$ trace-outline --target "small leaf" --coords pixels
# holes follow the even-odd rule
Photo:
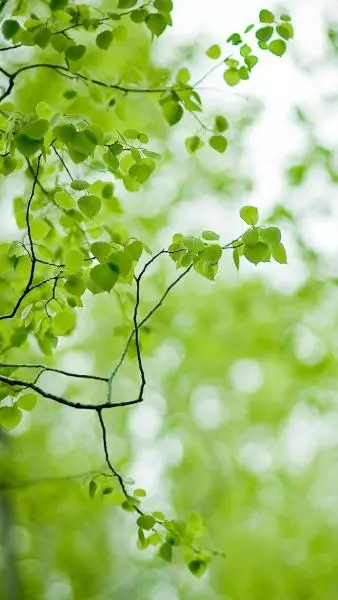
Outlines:
[[[287,47],[285,42],[282,40],[274,40],[269,44],[268,48],[270,52],[280,57],[283,56],[286,51]]]
[[[237,270],[239,270],[240,265],[240,261],[239,254],[237,249],[234,249],[233,252],[233,261]]]
[[[273,34],[274,30],[272,26],[267,26],[262,28],[261,28],[256,31],[256,35],[257,39],[261,41],[266,42],[270,40]]]
[[[96,44],[99,48],[103,50],[107,50],[111,45],[113,41],[113,36],[114,38],[113,32],[110,30],[105,30],[98,34],[96,38]]]
[[[184,111],[181,105],[177,102],[171,100],[166,102],[162,106],[163,113],[166,120],[170,126],[172,126],[179,122],[183,118]]]
[[[89,494],[90,498],[92,498],[94,497],[98,487],[96,482],[95,480],[91,480],[89,483]]]
[[[82,196],[78,201],[79,208],[83,214],[90,218],[95,216],[100,210],[101,206],[101,201],[99,197],[91,194]]]
[[[209,58],[214,60],[218,59],[221,55],[221,49],[219,45],[215,44],[211,46],[210,46],[206,52],[206,54]]]
[[[220,153],[224,153],[226,150],[228,146],[228,140],[222,135],[214,135],[210,137],[209,141],[209,145],[215,150]]]
[[[192,154],[202,147],[203,147],[204,143],[199,136],[198,137],[197,135],[186,138],[185,143],[186,148],[189,153]]]
[[[0,407],[0,425],[4,426],[6,429],[10,430],[17,426],[20,422],[22,418],[22,412],[15,406],[8,406]]]
[[[22,154],[26,156],[30,156],[34,154],[39,150],[41,150],[44,139],[38,140],[33,139],[22,133],[18,133],[14,138],[14,142],[16,147]]]
[[[23,410],[28,411],[30,411],[34,409],[36,405],[37,401],[37,397],[35,394],[31,393],[26,393],[19,397],[17,404],[17,406]]]
[[[205,240],[212,241],[218,241],[220,236],[216,233],[213,231],[209,230],[205,230],[204,232],[203,230],[202,236]]]
[[[71,183],[71,188],[74,190],[78,191],[82,191],[88,188],[90,184],[87,182],[83,180],[73,180]]]
[[[148,515],[144,514],[137,519],[137,523],[139,527],[145,530],[151,530],[155,524],[155,519],[152,515]]]
[[[204,560],[198,559],[196,559],[189,562],[188,567],[191,573],[196,577],[200,578],[206,572],[207,568],[207,564]]]
[[[167,26],[167,21],[165,17],[161,14],[159,13],[156,14],[152,13],[146,18],[145,22],[148,28],[154,35],[159,36],[163,33]]]
[[[165,542],[161,547],[159,551],[159,554],[162,559],[168,562],[171,562],[172,560],[172,554],[173,552],[171,543]]]
[[[81,44],[79,45],[72,45],[67,48],[65,52],[65,56],[69,59],[67,60],[75,61],[79,60],[83,57],[86,52],[86,46]]]
[[[254,246],[258,243],[259,239],[259,232],[255,229],[249,229],[243,234],[242,239],[243,243],[247,246]]]
[[[275,19],[274,14],[270,11],[266,9],[264,9],[260,11],[259,18],[260,22],[265,23],[274,23]]]
[[[234,86],[238,84],[241,79],[240,74],[238,70],[233,68],[229,68],[231,69],[227,69],[224,73],[224,79],[229,86]]]
[[[3,22],[1,27],[2,33],[6,40],[7,39],[11,39],[20,29],[21,28],[19,22],[13,19],[8,19]]]
[[[247,260],[254,264],[258,264],[259,262],[263,262],[265,258],[269,255],[270,251],[268,245],[262,242],[257,242],[259,243],[252,247],[250,246],[244,246],[244,250],[243,253]]]
[[[257,207],[247,205],[240,208],[240,216],[244,222],[245,221],[248,224],[253,226],[257,224],[258,220],[258,211]]]
[[[276,30],[279,35],[286,40],[292,39],[294,35],[293,25],[292,27],[291,23],[286,22],[277,26]]]
[[[281,264],[287,264],[287,256],[285,248],[283,244],[279,243],[278,245],[271,248],[272,257],[278,262]]]
[[[76,321],[76,316],[74,312],[68,311],[60,312],[53,318],[53,331],[56,336],[64,336],[69,334],[73,329],[75,325]]]
[[[108,292],[112,289],[116,282],[117,282],[119,273],[116,264],[105,263],[103,264],[97,265],[90,270],[90,276],[94,282],[102,289]]]
[[[275,246],[279,245],[279,244],[281,240],[281,233],[279,229],[279,228],[271,226],[272,227],[266,227],[261,229],[260,232],[260,236],[263,241],[272,247]]]
[[[227,120],[224,116],[220,115],[217,115],[215,118],[215,130],[221,133],[228,129],[229,128],[229,124]]]

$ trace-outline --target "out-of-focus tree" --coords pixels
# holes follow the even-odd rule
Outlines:
[[[337,493],[330,474],[336,458],[335,425],[336,322],[334,269],[305,236],[301,208],[288,202],[276,204],[260,226],[257,208],[244,201],[256,184],[242,159],[249,130],[259,117],[259,105],[251,102],[213,113],[206,109],[208,76],[219,69],[226,89],[249,89],[251,76],[268,56],[283,57],[294,34],[290,16],[261,9],[257,22],[229,36],[222,46],[217,39],[188,51],[174,49],[165,69],[157,61],[157,51],[172,23],[172,0],[97,2],[86,5],[59,0],[30,2],[0,2],[2,23],[0,128],[1,138],[0,353],[1,490],[1,598],[68,600],[214,598],[225,600],[337,598],[336,558]],[[299,189],[320,163],[334,182],[335,150],[323,147],[304,108],[295,106],[295,113],[308,138],[308,150],[286,169],[288,189]],[[292,294],[278,286],[278,274],[287,260],[280,229],[289,236],[294,262],[302,272]],[[229,223],[220,223],[196,197],[205,189],[229,213]],[[212,67],[193,75],[194,58],[205,54]],[[331,24],[328,38],[335,50],[335,28]],[[194,228],[194,211],[198,223],[205,220],[204,230]]]

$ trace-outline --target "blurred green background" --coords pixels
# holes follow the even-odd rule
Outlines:
[[[134,195],[119,190],[122,212],[112,217],[112,224],[148,242],[155,251],[168,243],[174,231],[196,234],[202,229],[216,229],[230,241],[242,231],[238,211],[241,204],[257,204],[265,220],[281,226],[288,250],[289,265],[247,266],[236,273],[230,257],[224,260],[215,284],[191,273],[169,297],[142,336],[148,387],[144,404],[107,415],[108,441],[114,464],[148,493],[144,508],[184,518],[193,510],[202,513],[208,534],[206,544],[226,552],[228,557],[215,559],[205,577],[196,581],[180,563],[166,564],[149,551],[142,553],[136,548],[134,518],[106,500],[88,498],[88,478],[81,474],[105,469],[100,434],[96,417],[40,400],[37,409],[9,434],[1,433],[0,519],[2,523],[0,554],[0,598],[29,600],[263,600],[335,600],[338,596],[338,490],[336,473],[338,456],[337,229],[337,90],[338,16],[334,3],[295,1],[282,8],[295,18],[296,38],[290,55],[282,60],[264,56],[251,81],[230,92],[216,73],[206,82],[203,94],[209,115],[221,110],[231,123],[229,151],[220,157],[206,149],[191,158],[184,149],[184,139],[197,125],[188,115],[182,125],[168,131],[154,102],[144,97],[126,99],[128,127],[138,126],[151,135],[163,159],[149,185]],[[197,76],[205,71],[204,49],[255,19],[261,3],[241,0],[225,9],[223,2],[176,0],[174,27],[150,48],[148,36],[133,32],[123,48],[104,56],[93,50],[86,66],[104,79],[112,68],[128,71],[130,64],[160,81],[161,69],[187,65]],[[125,331],[121,329],[121,307],[114,295],[86,298],[77,331],[59,345],[54,363],[64,368],[106,374],[123,346]],[[120,126],[115,112],[107,112],[89,90],[71,102],[62,96],[68,85],[44,71],[22,81],[16,93],[18,104],[34,106],[40,99],[75,113],[87,114],[106,129]],[[174,266],[163,259],[146,279],[141,300],[144,315],[175,276]],[[95,399],[101,390],[92,384],[67,386],[64,378],[44,375],[44,386],[73,398]],[[1,183],[2,238],[15,239],[15,221],[5,197],[24,183],[11,178]],[[128,398],[137,389],[135,359],[129,359],[113,389],[117,399]],[[31,59],[35,50],[23,49],[19,60]],[[36,348],[27,346],[26,355],[37,356]],[[122,307],[128,313],[132,305],[126,301]]]

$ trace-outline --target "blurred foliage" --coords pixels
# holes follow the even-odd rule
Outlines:
[[[303,224],[304,207],[313,174],[323,169],[331,186],[337,182],[335,149],[322,140],[308,109],[295,105],[294,116],[306,139],[302,150],[285,167],[286,200],[275,204],[259,225],[259,210],[245,199],[256,184],[242,158],[251,127],[260,117],[260,107],[254,102],[224,113],[207,109],[207,93],[202,84],[215,68],[222,70],[225,86],[247,86],[256,64],[270,54],[282,58],[294,33],[290,16],[261,9],[257,22],[228,36],[222,47],[218,39],[179,51],[187,62],[175,61],[175,47],[168,68],[159,67],[154,57],[161,48],[159,39],[172,25],[172,0],[97,2],[88,5],[56,0],[31,4],[22,0],[12,3],[0,2],[2,43],[0,126],[1,140],[0,366],[0,520],[2,528],[0,551],[0,598],[9,599],[83,600],[128,599],[142,600],[215,599],[329,600],[337,597],[337,493],[332,471],[337,458],[336,366],[336,287],[338,279],[329,257],[314,246]],[[211,196],[229,221],[221,224],[216,212],[213,227],[202,195]],[[195,80],[193,61],[204,53],[212,61],[210,69]],[[306,215],[330,214],[330,206],[310,203]],[[290,242],[292,266],[288,266],[280,230]],[[328,42],[336,52],[335,25],[328,28]],[[282,285],[295,264],[297,283]],[[194,211],[205,217],[205,228],[195,227]]]

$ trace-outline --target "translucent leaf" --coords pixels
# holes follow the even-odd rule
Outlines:
[[[90,270],[90,276],[92,279],[101,289],[109,292],[113,287],[117,281],[119,273],[115,264],[104,263],[104,264],[97,265]]]
[[[113,36],[114,38],[113,32],[110,30],[105,30],[98,34],[96,38],[96,44],[100,49],[107,50],[111,45],[113,41]]]
[[[119,0],[118,4],[118,8],[123,9],[127,9],[131,8],[137,4],[137,0]]]
[[[271,248],[271,252],[274,259],[281,264],[287,264],[287,256],[285,248],[283,244],[279,243],[278,245]]]
[[[35,108],[36,113],[40,119],[49,119],[52,114],[52,110],[50,106],[50,105],[45,102],[42,101],[37,104]]]
[[[258,242],[255,246],[251,247],[252,246],[244,246],[243,254],[248,260],[254,264],[258,264],[259,262],[263,262],[266,257],[270,254],[269,246],[263,242]]]
[[[77,191],[81,191],[86,189],[88,188],[90,184],[88,182],[81,180],[73,180],[71,183],[71,188]]]
[[[75,61],[79,60],[83,57],[86,52],[86,46],[82,44],[78,45],[72,45],[68,46],[65,52],[65,54],[68,59],[68,60]]]
[[[43,140],[39,140],[33,139],[22,133],[18,133],[15,137],[14,143],[16,147],[22,154],[26,156],[30,156],[34,154],[42,148]]]
[[[134,490],[133,494],[137,497],[146,497],[146,491],[143,489],[139,488],[135,490]]]
[[[41,25],[34,30],[33,37],[35,43],[42,48],[46,48],[49,43],[50,39],[51,39],[52,33],[49,28],[43,25]]]
[[[257,207],[247,205],[240,208],[240,217],[248,224],[253,226],[257,224],[258,220],[258,211]]]
[[[154,35],[159,36],[163,33],[167,26],[167,21],[165,17],[161,14],[159,13],[156,14],[152,13],[146,18],[145,22],[148,28]]]
[[[36,394],[32,393],[26,393],[19,397],[17,404],[17,406],[21,409],[26,411],[30,411],[34,409],[36,405],[37,401],[37,397]]]
[[[55,193],[54,198],[56,204],[62,208],[67,210],[68,209],[72,209],[74,206],[74,201],[73,199],[67,192],[63,191],[59,191]]]
[[[217,115],[215,118],[215,130],[221,133],[228,129],[229,128],[229,124],[227,120],[224,116],[220,115]]]
[[[173,552],[171,543],[165,542],[161,547],[159,551],[159,556],[163,559],[168,562],[171,562],[172,560],[172,554]]]
[[[50,228],[47,222],[41,219],[37,219],[32,221],[31,226],[31,231],[33,238],[34,239],[39,240],[43,240],[48,234],[50,230]]]
[[[177,102],[171,100],[164,103],[162,106],[163,113],[166,120],[170,126],[172,126],[179,122],[183,116],[184,111],[181,105]]]
[[[257,229],[249,229],[243,234],[242,239],[243,243],[248,246],[254,246],[258,243],[259,239],[259,233]]]
[[[204,143],[199,136],[198,137],[197,135],[186,138],[185,143],[186,148],[189,153],[192,154],[202,147],[203,147]]]
[[[284,22],[286,23],[279,24],[276,29],[277,33],[283,38],[286,40],[292,39],[294,35],[294,33],[293,26],[288,22]]]
[[[7,39],[11,39],[20,29],[20,25],[18,21],[11,19],[10,19],[3,21],[1,29],[2,33],[6,40]]]
[[[213,231],[209,230],[205,230],[204,232],[203,230],[202,237],[206,240],[211,241],[215,241],[219,240],[219,235]]]
[[[98,487],[96,482],[95,480],[91,480],[89,483],[89,494],[90,498],[92,498],[94,497]]]
[[[260,22],[265,23],[274,23],[275,19],[274,14],[270,11],[266,9],[262,9],[259,14],[259,18]]]
[[[228,146],[228,140],[222,135],[214,135],[210,137],[209,141],[209,145],[215,150],[220,153],[224,153],[226,150]]]
[[[238,70],[233,68],[229,68],[231,69],[227,69],[224,73],[224,78],[226,82],[229,86],[234,86],[240,82],[241,78]]]
[[[172,0],[155,0],[154,2],[154,6],[158,11],[167,12],[171,12],[173,8],[173,4]]]
[[[21,411],[15,406],[5,406],[0,408],[0,425],[4,426],[6,429],[10,430],[16,427],[20,423],[22,416]]]
[[[208,564],[203,560],[201,559],[195,559],[190,562],[189,561],[188,567],[191,573],[196,577],[200,578],[206,572]]]
[[[270,52],[280,57],[283,56],[287,49],[286,44],[283,40],[274,40],[269,44],[268,48]]]
[[[78,201],[79,208],[83,214],[90,218],[94,217],[100,210],[101,206],[101,201],[99,197],[95,195],[90,194],[82,196]]]
[[[261,28],[256,31],[256,36],[258,40],[266,42],[270,40],[273,34],[274,30],[272,26],[268,26]]]
[[[221,55],[221,49],[219,45],[215,44],[211,46],[210,46],[206,52],[206,55],[210,58],[214,60],[218,59]]]
[[[262,240],[266,243],[271,246],[278,246],[281,240],[281,233],[279,229],[279,228],[271,226],[272,227],[266,227],[261,229],[260,232],[260,236]]]
[[[151,530],[155,524],[155,519],[152,515],[148,515],[144,514],[137,519],[137,523],[139,527],[145,530]]]
[[[111,252],[111,245],[106,242],[102,242],[98,241],[100,242],[94,242],[91,246],[91,248],[92,252],[97,259],[101,262],[105,261],[108,257]]]
[[[72,331],[75,325],[76,321],[76,316],[74,312],[70,311],[66,311],[64,312],[59,312],[53,319],[53,331],[56,336],[60,336],[67,335]]]
[[[240,259],[239,254],[237,249],[234,249],[233,252],[233,261],[237,270],[239,270],[240,264]]]

